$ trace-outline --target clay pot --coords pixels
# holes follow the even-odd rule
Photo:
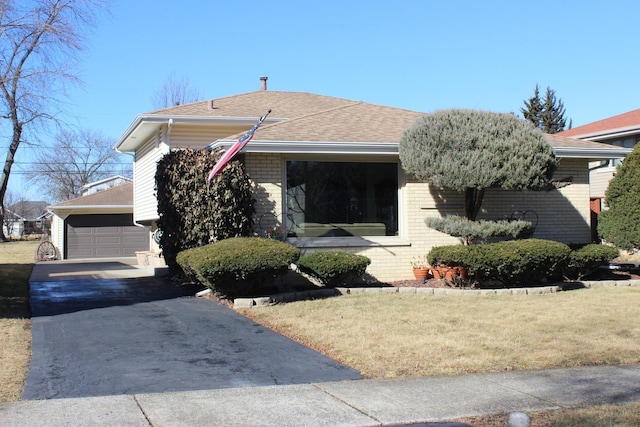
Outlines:
[[[457,278],[463,280],[468,280],[468,272],[465,267],[457,266],[452,267],[448,266],[438,266],[436,267],[432,267],[433,276],[437,279],[443,279],[451,281]]]
[[[416,279],[421,281],[424,283],[426,280],[430,278],[431,274],[429,268],[413,268],[413,273]]]

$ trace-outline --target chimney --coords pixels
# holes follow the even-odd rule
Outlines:
[[[266,76],[262,76],[260,77],[261,83],[261,89],[262,91],[266,91],[267,89],[267,83],[268,77]]]

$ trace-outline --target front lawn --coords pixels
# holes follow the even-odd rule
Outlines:
[[[640,287],[602,287],[535,296],[428,296],[401,294],[356,294],[321,300],[305,301],[242,311],[245,315],[356,369],[371,378],[461,374],[475,372],[492,372],[640,362]]]
[[[34,265],[34,253],[39,242],[28,241],[0,243],[0,402],[18,401],[25,381],[31,354],[31,326],[29,306],[29,289],[28,280]]]

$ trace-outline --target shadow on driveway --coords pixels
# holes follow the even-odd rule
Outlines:
[[[358,372],[266,328],[214,301],[192,297],[198,288],[178,286],[165,279],[151,278],[121,279],[84,279],[64,281],[35,281],[31,283],[32,327],[32,359],[22,399],[42,399],[161,392],[308,383],[361,379]]]

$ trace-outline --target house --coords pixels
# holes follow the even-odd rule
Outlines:
[[[135,225],[133,219],[133,183],[129,182],[108,189],[55,204],[48,207],[53,214],[51,232],[51,239],[62,259],[106,258],[113,257],[135,257],[137,251],[144,251],[149,249],[150,231],[146,227]]]
[[[44,234],[48,233],[51,215],[47,210],[48,203],[44,201],[28,201],[24,200],[13,204],[6,209],[3,227],[5,236],[10,237],[17,238],[33,234]]]
[[[638,109],[621,114],[587,124],[563,131],[557,134],[560,136],[599,142],[629,149],[633,149],[640,140],[640,109]],[[610,179],[612,178],[620,159],[606,159],[591,165],[591,197],[594,199],[603,199]]]
[[[561,136],[584,140],[599,142],[629,149],[633,149],[640,140],[640,108],[631,111],[566,130],[557,134]],[[592,227],[595,231],[597,224],[597,216],[604,207],[603,203],[609,182],[613,177],[620,162],[619,158],[612,158],[590,163],[590,192],[592,215]]]
[[[404,173],[399,162],[398,145],[404,130],[424,113],[309,93],[266,90],[266,78],[262,78],[262,90],[158,110],[137,116],[116,143],[115,149],[134,154],[134,221],[155,231],[158,216],[154,191],[156,162],[169,150],[184,147],[199,149],[209,146],[227,149],[269,109],[271,113],[238,158],[243,161],[255,188],[257,233],[264,235],[276,225],[285,230],[286,240],[307,252],[338,248],[368,256],[373,261],[367,271],[378,280],[386,281],[412,278],[410,260],[417,256],[425,255],[433,246],[458,243],[457,239],[428,228],[424,221],[427,216],[463,213],[463,196],[453,191],[433,187]],[[598,143],[549,135],[548,139],[561,163],[555,175],[564,185],[550,192],[522,192],[487,189],[480,218],[536,217],[537,225],[534,236],[566,242],[590,242],[590,225],[588,162],[598,159],[622,158],[629,150]]]
[[[123,184],[132,182],[132,179],[118,175],[89,183],[81,187],[81,195],[84,196],[109,189]]]

